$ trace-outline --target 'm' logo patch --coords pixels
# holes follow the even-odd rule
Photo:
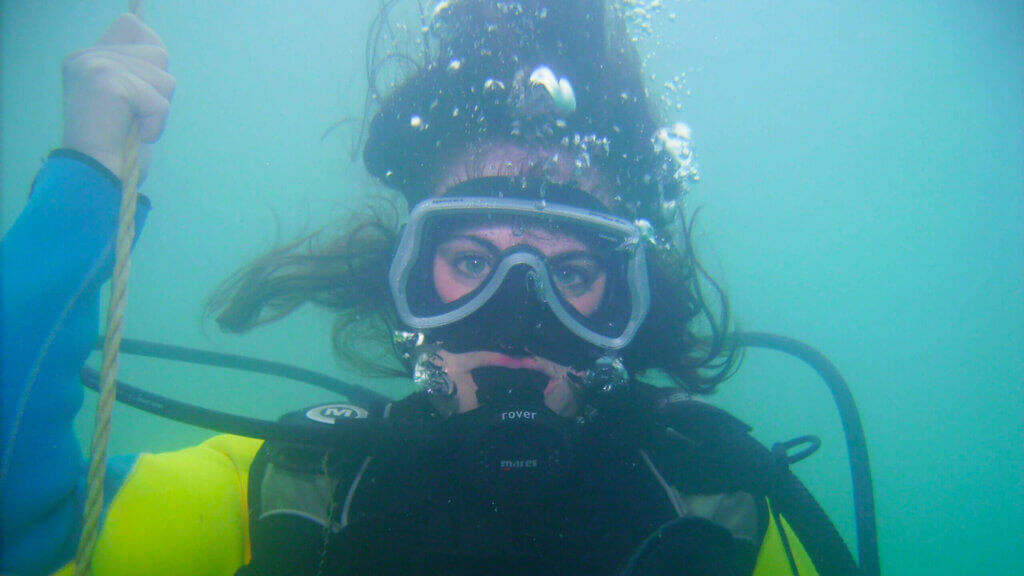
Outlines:
[[[308,419],[327,424],[333,424],[336,420],[343,419],[363,419],[368,417],[368,411],[361,407],[353,405],[343,404],[331,404],[314,407],[308,410],[305,415]]]

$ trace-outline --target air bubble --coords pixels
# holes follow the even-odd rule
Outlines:
[[[484,83],[484,92],[490,92],[498,90],[504,90],[505,86],[503,82],[492,78],[488,78]]]
[[[450,7],[450,1],[446,0],[437,3],[434,8],[432,12],[431,18],[435,18]]]
[[[543,86],[550,96],[554,105],[559,112],[566,115],[570,114],[576,110],[577,103],[572,85],[566,78],[558,78],[550,68],[542,65],[534,69],[530,76],[529,81],[532,86]]]

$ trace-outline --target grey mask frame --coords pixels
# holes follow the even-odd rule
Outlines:
[[[529,267],[534,275],[537,294],[567,328],[582,339],[598,347],[608,350],[621,350],[633,340],[649,310],[650,298],[645,246],[640,228],[632,222],[594,211],[540,201],[477,197],[443,197],[425,200],[416,205],[403,229],[389,273],[389,283],[399,319],[411,329],[421,331],[448,325],[467,317],[483,307],[499,289],[512,268],[521,265]],[[618,335],[610,336],[599,333],[586,326],[563,303],[552,282],[546,265],[539,256],[528,251],[517,251],[502,260],[487,280],[469,300],[454,309],[430,316],[420,316],[411,311],[408,289],[411,274],[417,263],[429,220],[439,215],[468,215],[479,214],[483,217],[501,215],[553,218],[581,225],[622,241],[616,249],[627,254],[626,277],[631,303],[629,320]]]

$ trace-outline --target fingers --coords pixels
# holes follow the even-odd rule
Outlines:
[[[169,101],[173,95],[176,85],[176,81],[174,77],[167,72],[165,67],[159,67],[154,65],[149,61],[137,58],[127,57],[120,60],[126,71],[152,87],[157,92]]]
[[[136,74],[127,74],[120,79],[126,83],[125,90],[130,95],[128,99],[136,120],[139,125],[139,136],[142,142],[152,143],[158,140],[163,131],[170,109],[170,95],[165,95],[152,84]]]
[[[161,135],[165,126],[176,84],[173,76],[168,73],[168,52],[158,35],[133,16],[124,14],[106,30],[96,45],[68,56],[64,63],[64,145],[96,158],[113,172],[119,175],[126,143],[133,124],[137,124],[139,136],[143,143],[154,143]]]
[[[120,80],[132,88],[127,92],[131,108],[141,122],[140,131],[144,141],[158,138],[163,128],[176,83],[173,77],[167,73],[169,61],[167,49],[157,34],[132,14],[123,14],[106,30],[95,46],[79,53],[79,57],[108,62],[110,66],[120,67],[119,73],[125,76]],[[159,115],[163,118],[153,118]]]
[[[119,47],[91,48],[77,52],[69,56],[64,62],[65,74],[76,79],[93,75],[110,73],[134,75],[151,86],[168,100],[172,96],[176,85],[175,79],[167,72],[166,53],[160,54],[144,50],[139,50],[135,47],[117,46]]]
[[[162,132],[176,85],[174,77],[153,63],[151,58],[145,59],[124,54],[137,52],[129,49],[121,50],[91,49],[74,54],[65,65],[67,82],[88,86],[97,93],[106,93],[108,98],[114,98],[126,105],[129,111],[140,123],[140,137],[147,142],[155,141]]]
[[[124,77],[134,90],[129,101],[136,119],[139,123],[139,135],[142,142],[151,143],[159,139],[166,125],[176,84],[174,77],[146,61],[131,58],[121,61],[129,73]]]

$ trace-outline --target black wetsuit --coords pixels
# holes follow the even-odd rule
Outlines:
[[[530,574],[588,575],[617,574],[751,574],[768,521],[766,501],[775,473],[770,454],[747,434],[749,428],[722,411],[667,390],[638,386],[632,409],[594,421],[575,439],[571,464],[553,486],[527,494],[496,494],[478,481],[460,453],[459,440],[422,442],[416,439],[372,454],[331,451],[268,444],[254,462],[250,479],[253,560],[239,575]],[[386,408],[390,420],[428,421],[436,415],[425,397],[417,394]]]

